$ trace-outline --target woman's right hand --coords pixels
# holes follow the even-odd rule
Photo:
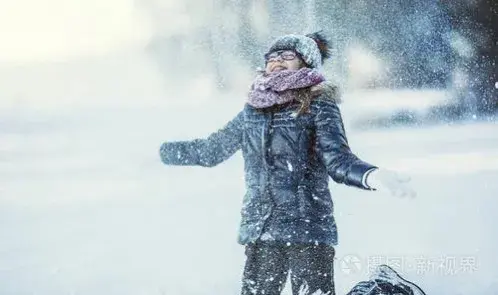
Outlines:
[[[408,185],[411,179],[409,176],[392,170],[386,169],[376,169],[370,173],[367,177],[366,181],[368,186],[375,189],[380,190],[389,190],[391,194],[397,197],[403,197],[407,196],[412,198],[416,196],[416,192]]]

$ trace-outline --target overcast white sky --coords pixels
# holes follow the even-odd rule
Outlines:
[[[0,2],[0,62],[21,62],[63,60],[68,58],[108,53],[118,48],[143,45],[153,33],[153,29],[143,12],[135,7],[132,0],[43,0],[17,0],[13,1],[4,0]]]

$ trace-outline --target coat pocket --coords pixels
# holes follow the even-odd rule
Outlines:
[[[320,220],[326,218],[332,214],[333,210],[333,204],[329,194],[325,191],[321,193],[319,192],[314,192],[305,186],[300,186],[298,189],[298,201],[299,207],[300,217],[307,220]]]

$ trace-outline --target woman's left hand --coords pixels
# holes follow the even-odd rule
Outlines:
[[[405,175],[398,172],[387,169],[376,169],[369,174],[366,179],[367,185],[373,188],[380,190],[389,190],[391,194],[397,197],[408,197],[412,198],[416,196],[416,192],[408,185],[411,179],[408,175]]]

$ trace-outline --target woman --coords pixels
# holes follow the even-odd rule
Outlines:
[[[163,143],[160,149],[160,155],[163,162],[169,165],[196,165],[212,167],[227,159],[237,151],[242,150],[245,166],[246,193],[243,200],[242,215],[238,239],[239,243],[246,246],[246,262],[243,275],[242,294],[280,294],[290,270],[293,294],[298,294],[300,287],[305,285],[309,294],[319,290],[324,293],[334,294],[333,269],[334,247],[337,243],[337,231],[333,213],[333,205],[329,188],[329,176],[336,182],[366,190],[373,190],[382,184],[394,193],[403,195],[410,192],[402,185],[407,180],[397,177],[397,173],[381,170],[375,166],[361,160],[352,153],[348,145],[340,112],[337,106],[338,95],[335,87],[328,86],[319,70],[324,60],[330,56],[326,39],[319,32],[307,35],[286,35],[276,40],[265,55],[266,69],[253,82],[246,105],[240,113],[225,126],[205,139]]]

